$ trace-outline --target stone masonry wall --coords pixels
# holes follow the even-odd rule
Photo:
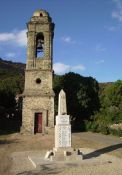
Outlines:
[[[25,132],[32,134],[30,133],[34,133],[34,121],[35,113],[38,112],[42,112],[42,119],[43,123],[42,124],[43,128],[43,132],[45,132],[46,124],[46,120],[48,119],[48,126],[46,127],[52,128],[50,127],[54,127],[54,98],[52,97],[27,97],[23,99],[23,123],[22,132],[27,133]],[[45,117],[47,117],[47,116],[48,114],[48,118]]]

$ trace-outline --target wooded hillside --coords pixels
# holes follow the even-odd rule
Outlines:
[[[72,128],[75,130],[91,130],[97,132],[101,132],[107,134],[114,131],[110,131],[110,125],[117,123],[122,123],[122,80],[119,80],[113,83],[112,82],[104,83],[99,83],[92,77],[84,77],[78,74],[71,72],[61,76],[54,74],[54,81],[53,86],[54,84],[55,100],[55,115],[57,114],[58,98],[58,94],[62,88],[66,92],[67,100],[68,113],[71,117]],[[24,87],[24,76],[25,64],[12,62],[13,61],[7,61],[0,58],[0,123],[1,123],[0,127],[6,128],[2,123],[3,119],[5,125],[8,121],[12,120],[16,121],[21,118],[21,112],[19,104],[16,103],[15,96],[18,94],[22,94]],[[119,132],[120,136],[122,133],[120,130]]]

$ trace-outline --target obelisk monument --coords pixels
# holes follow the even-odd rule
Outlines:
[[[66,95],[64,91],[62,89],[59,94],[58,105],[58,115],[56,117],[55,134],[55,148],[54,146],[53,150],[48,151],[45,156],[45,159],[56,160],[56,161],[69,160],[82,160],[82,154],[79,149],[75,150],[71,147],[71,130],[70,117],[71,116],[67,115]]]
[[[67,110],[66,99],[66,95],[64,91],[62,89],[59,94],[58,105],[58,115],[56,117],[55,133],[55,147],[56,149],[63,148],[71,148],[71,132],[70,117],[71,116],[67,115]]]
[[[62,89],[59,94],[58,103],[58,116],[61,115],[67,114],[67,110],[66,99],[66,95],[64,91]]]

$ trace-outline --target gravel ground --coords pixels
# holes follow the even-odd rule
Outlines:
[[[51,175],[55,174],[64,175],[82,175],[80,174],[87,175],[103,175],[103,173],[107,174],[108,175],[121,175],[122,173],[122,159],[118,158],[117,157],[105,154],[99,154],[95,152],[97,151],[92,149],[86,148],[81,148],[82,152],[84,156],[84,159],[78,160],[58,161],[54,161],[44,160],[44,152],[40,151],[31,152],[25,151],[27,152],[17,152],[13,153],[13,165],[11,171],[13,175],[19,174],[26,175],[32,174],[35,175],[46,175],[51,174]],[[36,165],[38,165],[36,169],[35,168],[32,163],[32,162],[27,159],[28,155],[32,158],[35,157],[37,158],[35,162],[39,163]],[[90,156],[92,153],[92,157]],[[93,156],[94,154],[94,158]]]
[[[46,152],[46,150],[52,149],[54,146],[54,136],[52,135],[46,135],[42,136],[41,134],[38,134],[34,136],[17,134],[17,133],[9,135],[4,136],[0,136],[0,175],[13,175],[18,173],[18,175],[22,174],[23,175],[45,175],[49,174],[55,175],[53,174],[66,175],[101,175],[105,174],[110,175],[122,175],[122,138],[115,137],[111,136],[104,136],[100,134],[91,133],[87,132],[89,133],[76,133],[72,134],[72,147],[75,148],[82,148],[83,151],[84,149],[85,157],[85,161],[84,159],[82,163],[71,162],[68,166],[61,165],[61,163],[53,167],[53,165],[52,164],[49,168],[47,165],[40,166],[40,168],[34,169],[33,168],[32,164],[26,159],[24,163],[23,158],[24,157],[28,158],[27,157],[28,151],[31,152],[36,152],[40,151],[42,152]],[[19,170],[20,167],[16,160],[18,159],[19,164],[24,166],[26,167],[20,171]],[[24,155],[22,157],[22,155],[24,151]],[[94,161],[98,161],[95,164]],[[18,154],[22,154],[18,156],[17,157]]]

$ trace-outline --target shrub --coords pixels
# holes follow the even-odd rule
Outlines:
[[[116,136],[122,137],[122,129],[113,129],[109,128],[109,133]]]

